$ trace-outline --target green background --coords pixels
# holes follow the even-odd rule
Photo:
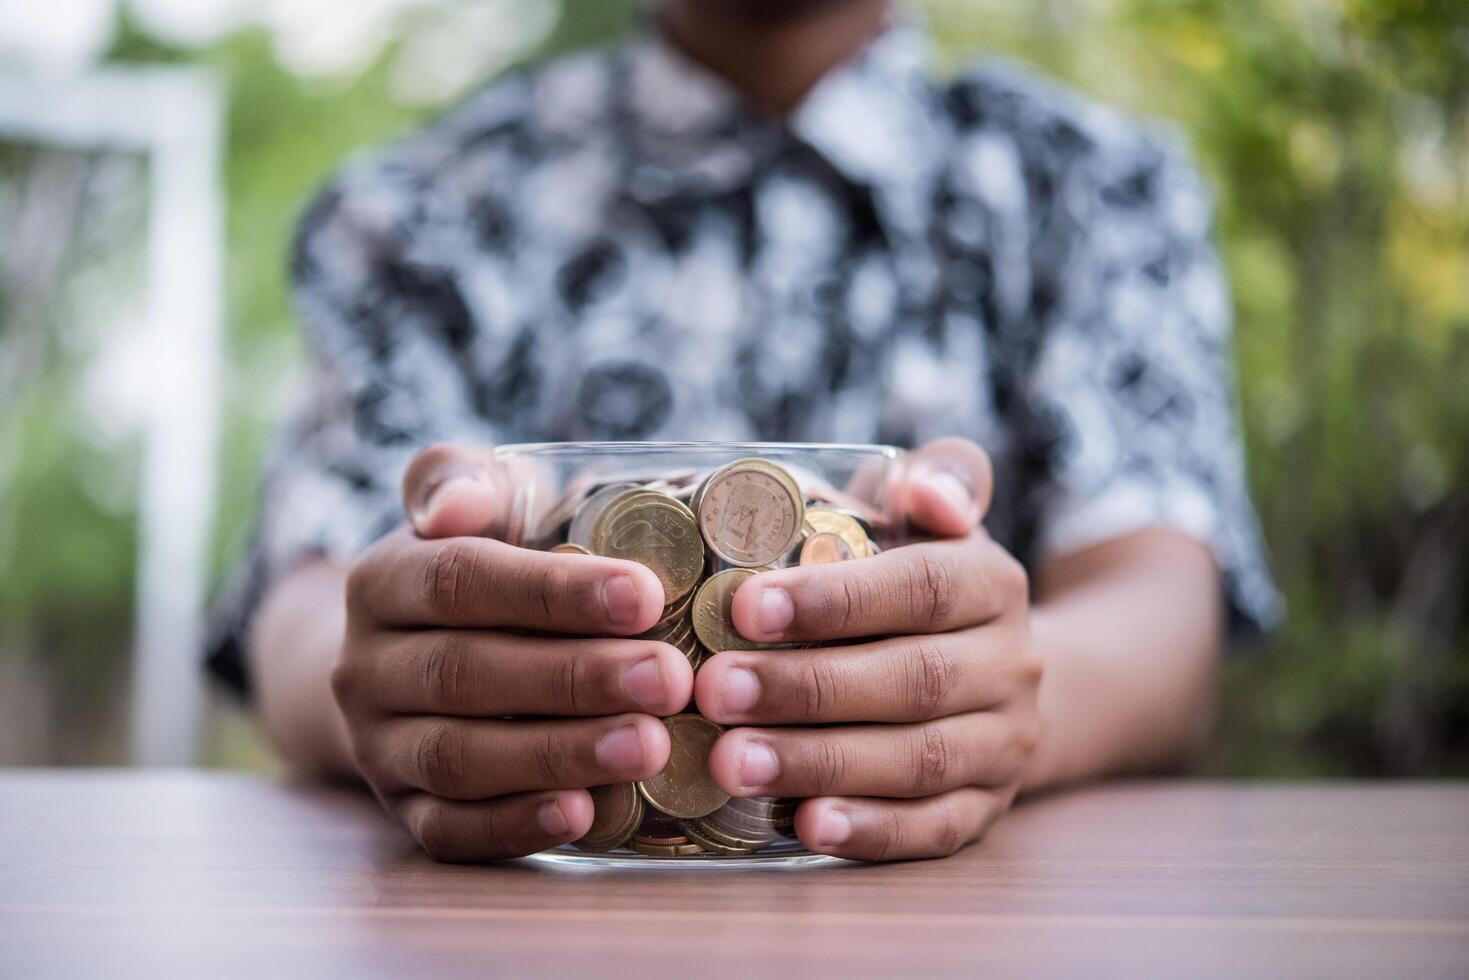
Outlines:
[[[944,70],[995,53],[1030,60],[1092,94],[1145,114],[1172,119],[1188,133],[1218,198],[1218,232],[1230,270],[1237,312],[1236,353],[1252,483],[1290,616],[1262,648],[1228,663],[1218,732],[1199,766],[1206,772],[1258,776],[1469,773],[1469,11],[1460,0],[1127,0],[1102,2],[931,0],[920,5],[937,38]],[[19,715],[0,718],[0,761],[39,763],[122,761],[134,540],[130,507],[88,489],[102,475],[125,486],[137,474],[131,447],[100,447],[75,434],[77,353],[52,343],[17,391],[0,394],[15,461],[0,490],[0,677],[20,678],[40,695],[46,717],[18,735]],[[396,105],[388,83],[393,44],[366,70],[328,80],[299,78],[278,66],[265,33],[245,30],[199,51],[167,48],[124,22],[109,58],[118,61],[191,61],[214,67],[228,82],[228,352],[216,574],[238,550],[248,526],[260,453],[299,350],[285,294],[284,255],[295,212],[341,157],[403,132],[435,110]],[[537,57],[613,37],[639,6],[628,0],[571,0]],[[211,723],[210,762],[259,765],[268,757],[240,716],[219,710]],[[28,148],[0,145],[0,183],[29,165]]]

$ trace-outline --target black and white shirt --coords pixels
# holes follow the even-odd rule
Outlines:
[[[1278,609],[1247,492],[1232,400],[1229,362],[1230,298],[1210,236],[1210,201],[1186,155],[1171,138],[1008,64],[983,65],[946,82],[929,75],[927,41],[919,28],[898,23],[829,75],[784,119],[758,112],[648,27],[617,46],[569,57],[501,79],[429,129],[343,169],[301,219],[293,272],[312,357],[304,398],[268,462],[259,528],[233,597],[222,603],[213,666],[242,685],[241,629],[265,581],[311,553],[347,561],[401,520],[398,481],[411,454],[430,441],[706,439],[916,443],[951,433],[979,440],[997,464],[991,532],[1029,564],[1151,525],[1178,529],[1210,544],[1222,568],[1234,626],[1268,625]]]

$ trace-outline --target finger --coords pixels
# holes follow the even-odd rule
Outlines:
[[[988,456],[978,445],[967,439],[948,437],[929,442],[907,456],[903,472],[890,488],[889,497],[894,512],[904,515],[918,529],[942,536],[962,536],[974,529],[988,510],[992,491],[992,466]]]
[[[378,622],[389,625],[429,627],[520,628],[565,633],[632,635],[651,629],[663,612],[663,590],[654,572],[635,562],[591,556],[551,554],[533,551],[482,538],[459,537],[438,541],[422,541],[403,530],[384,539],[353,567],[348,583],[348,597]]]
[[[824,729],[740,728],[725,732],[710,751],[710,773],[722,789],[734,796],[806,797],[831,795],[919,798],[968,785],[1003,785],[1019,778],[1034,749],[1034,736],[1027,729],[996,712],[977,712],[914,725],[845,726]]]
[[[1028,598],[1028,581],[1023,567],[982,532],[972,532],[968,537],[907,545],[861,560],[778,569],[753,576],[735,592],[731,619],[743,637],[759,642],[817,642],[843,638],[942,632],[986,623],[1006,613],[1023,611]]]
[[[642,639],[573,639],[529,636],[478,630],[434,630],[399,634],[369,657],[346,658],[333,674],[334,689],[343,703],[366,699],[387,712],[482,717],[537,715],[568,717],[606,716],[632,711],[663,715],[676,713],[690,702],[694,676],[686,656],[668,643]]]
[[[370,757],[359,759],[377,786],[386,791],[416,789],[447,799],[474,800],[531,790],[578,788],[644,779],[660,772],[668,760],[669,742],[666,727],[650,715],[628,714],[606,718],[561,721],[477,720],[423,716],[387,720],[378,730]]]
[[[504,536],[514,499],[504,468],[494,458],[489,447],[435,444],[419,452],[410,463],[403,477],[402,492],[405,512],[416,533],[425,538],[441,538],[457,536]]]
[[[873,861],[907,860],[948,856],[981,836],[1004,809],[1004,799],[992,792],[969,786],[928,798],[913,800],[894,800],[851,798],[827,798],[806,800],[797,811],[795,825],[798,838],[812,851],[856,860]]]
[[[729,651],[705,661],[694,680],[694,694],[701,714],[720,724],[819,724],[861,722],[917,722],[999,706],[1036,683],[1040,662],[1026,651],[1016,631],[991,626],[934,635],[906,636],[848,647],[769,651]]]
[[[583,789],[549,793],[529,793],[485,801],[465,802],[440,799],[424,793],[413,793],[403,798],[394,808],[399,819],[424,850],[436,860],[450,862],[490,860],[524,856],[578,839],[590,828],[593,817],[592,799]]]

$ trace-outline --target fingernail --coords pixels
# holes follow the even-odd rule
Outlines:
[[[542,830],[549,836],[559,838],[568,835],[570,831],[570,826],[556,799],[545,803],[538,808],[536,816],[537,821]]]
[[[615,576],[604,583],[603,600],[607,617],[612,624],[620,626],[628,626],[636,622],[640,609],[640,601],[636,589],[629,576],[624,574]]]
[[[757,703],[760,692],[759,681],[755,674],[747,668],[733,667],[725,672],[720,692],[720,705],[727,711],[737,713],[747,712]]]
[[[415,525],[421,525],[431,518],[438,506],[460,488],[472,484],[482,482],[477,474],[468,472],[446,474],[430,487],[425,497],[414,510],[412,517]]]
[[[742,788],[749,789],[766,786],[778,776],[779,764],[775,753],[765,744],[753,741],[746,741],[741,754],[738,769],[739,781]]]
[[[638,706],[651,709],[664,707],[667,696],[659,659],[655,656],[640,660],[624,669],[621,679],[623,691]]]
[[[926,476],[926,482],[949,502],[962,514],[970,518],[974,517],[974,500],[968,487],[957,475],[947,471],[935,471]]]
[[[852,826],[850,818],[841,810],[833,808],[825,811],[820,818],[815,834],[817,847],[834,847],[842,844],[851,836]]]
[[[794,608],[791,598],[783,588],[766,587],[761,593],[756,614],[757,626],[763,636],[776,636],[783,632],[791,623],[794,617]]]
[[[602,737],[596,745],[595,752],[598,763],[607,770],[622,773],[642,770],[644,763],[644,752],[642,742],[635,725],[629,724],[613,730]]]

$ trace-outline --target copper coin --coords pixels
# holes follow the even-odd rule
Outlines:
[[[761,460],[741,460],[721,468],[710,475],[697,499],[699,528],[710,551],[725,562],[738,567],[757,567],[771,564],[787,552],[799,538],[804,512],[804,500],[794,480],[780,467]]]
[[[854,556],[849,545],[840,535],[830,532],[818,532],[807,536],[801,546],[799,562],[803,565],[836,563],[852,559]]]

